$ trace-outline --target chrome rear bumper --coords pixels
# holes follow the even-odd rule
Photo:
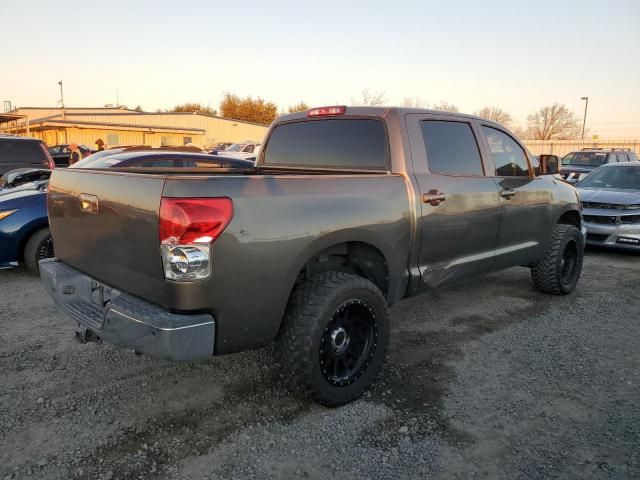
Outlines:
[[[213,316],[206,314],[189,315],[172,313],[160,307],[128,294],[102,284],[57,259],[48,259],[40,262],[41,283],[57,304],[61,306],[73,320],[105,341],[116,345],[162,358],[174,360],[199,360],[211,357],[213,353],[215,334],[215,322]]]

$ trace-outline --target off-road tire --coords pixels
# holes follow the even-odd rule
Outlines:
[[[49,228],[42,228],[31,235],[31,236],[27,242],[24,251],[24,260],[29,272],[37,275],[39,272],[39,261],[53,256],[53,247],[51,243],[51,234]]]
[[[542,292],[559,295],[565,295],[571,293],[575,288],[581,275],[584,252],[584,239],[580,231],[574,225],[556,224],[553,229],[550,243],[543,259],[531,267],[531,274],[534,286]],[[570,272],[565,271],[568,261],[574,261]],[[567,259],[567,254],[574,259]]]
[[[386,301],[381,291],[371,282],[361,277],[341,272],[327,272],[311,276],[296,288],[289,301],[281,329],[276,340],[275,349],[276,360],[282,367],[291,387],[301,395],[329,407],[336,407],[347,403],[358,397],[370,386],[382,369],[389,341],[389,313]],[[321,367],[321,349],[327,347],[325,341],[329,325],[335,325],[336,317],[347,305],[353,305],[355,301],[358,307],[364,305],[371,316],[376,333],[373,341],[367,344],[373,346],[373,351],[361,355],[367,359],[358,375],[353,375],[349,384],[340,386],[331,383],[326,377],[328,369]]]

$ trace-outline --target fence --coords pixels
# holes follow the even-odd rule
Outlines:
[[[640,139],[638,140],[522,140],[526,146],[534,155],[545,154],[554,154],[559,156],[563,156],[570,152],[587,148],[620,148],[629,149],[640,154]]]

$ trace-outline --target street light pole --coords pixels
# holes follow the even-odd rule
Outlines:
[[[581,100],[585,101],[585,107],[583,121],[582,135],[581,137],[583,141],[584,139],[585,128],[586,122],[587,113],[588,101],[588,97],[581,97]]]
[[[61,79],[58,83],[58,84],[60,87],[60,101],[61,108],[65,108],[64,102],[63,91],[63,83]]]

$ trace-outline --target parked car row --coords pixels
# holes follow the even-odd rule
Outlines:
[[[5,172],[0,179],[0,268],[14,267],[23,262],[30,271],[37,272],[39,260],[52,257],[54,253],[47,217],[46,197],[49,178],[52,172],[50,162],[24,162],[19,158],[10,165],[31,165],[31,168],[18,168]],[[109,168],[132,169],[174,168],[204,170],[214,169],[219,170],[224,169],[247,170],[253,168],[253,160],[233,158],[207,154],[200,149],[192,147],[164,147],[159,149],[146,146],[128,146],[112,148],[95,153],[72,165],[71,169]],[[29,145],[31,149],[23,148],[22,151],[35,151],[39,155],[38,159],[47,159],[47,151],[39,140],[14,137],[6,139],[2,137],[0,141],[0,153],[4,144]],[[4,157],[0,156],[1,165]]]
[[[637,154],[629,149],[623,149],[615,148],[611,149],[595,148],[585,148],[579,151],[571,152],[563,157],[561,161],[561,172],[562,178],[570,183],[576,183],[597,167],[608,164],[617,163],[638,162]]]

